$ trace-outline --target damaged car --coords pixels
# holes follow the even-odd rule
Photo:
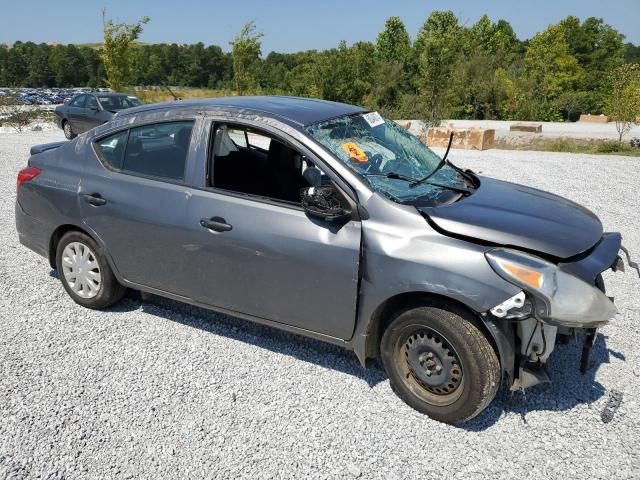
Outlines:
[[[148,292],[335,344],[353,351],[364,367],[379,357],[395,392],[410,406],[442,422],[459,423],[475,417],[489,405],[500,387],[522,389],[549,380],[545,366],[557,343],[577,333],[584,337],[583,370],[597,330],[616,315],[614,303],[605,293],[602,272],[623,269],[621,234],[604,230],[594,213],[560,196],[466,171],[442,158],[394,122],[364,108],[321,100],[290,97],[233,97],[142,106],[123,111],[109,121],[68,142],[34,146],[28,164],[17,176],[16,223],[21,243],[47,258],[72,300],[85,307],[103,310],[121,299],[127,288]]]

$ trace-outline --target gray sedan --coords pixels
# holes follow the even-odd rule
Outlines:
[[[107,122],[118,112],[125,109],[142,105],[142,101],[134,96],[118,93],[88,93],[74,96],[69,102],[55,108],[55,118],[59,127],[63,129],[66,139],[72,139],[79,134],[83,133],[97,126]]]
[[[18,174],[16,222],[21,243],[48,258],[72,300],[94,310],[108,307],[119,300],[127,288],[149,292],[337,344],[353,351],[364,366],[379,356],[396,393],[412,407],[443,422],[460,422],[474,417],[490,403],[501,385],[518,390],[549,380],[545,366],[557,343],[580,333],[585,339],[581,367],[585,371],[596,330],[614,317],[617,309],[605,293],[601,272],[622,269],[620,233],[605,233],[595,214],[563,198],[541,191],[477,175],[440,157],[392,121],[360,107],[324,101],[287,97],[239,97],[144,106],[121,112],[110,121],[69,142],[35,146],[27,167]]]

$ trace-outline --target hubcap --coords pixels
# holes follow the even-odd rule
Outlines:
[[[463,374],[460,361],[455,351],[443,336],[432,330],[424,328],[416,331],[409,335],[404,345],[405,358],[411,375],[424,389],[437,396],[449,396],[456,393],[462,383]]]
[[[89,299],[95,297],[99,292],[101,285],[101,275],[99,266],[94,253],[87,245],[79,242],[71,242],[64,248],[62,256],[62,266],[64,279],[75,294],[82,298]]]

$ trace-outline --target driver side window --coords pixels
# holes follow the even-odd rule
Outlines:
[[[72,107],[76,107],[80,108],[84,107],[85,102],[86,98],[86,95],[79,95],[79,96],[72,100],[72,101],[69,106]]]
[[[314,176],[320,177],[320,171],[300,152],[292,146],[268,133],[255,129],[239,125],[227,124],[215,124],[211,139],[213,143],[209,161],[209,185],[216,188],[263,197],[300,205],[302,189],[313,185],[317,181]],[[305,172],[313,167],[314,171]]]

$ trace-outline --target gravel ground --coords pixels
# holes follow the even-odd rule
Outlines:
[[[536,478],[639,478],[640,474],[640,357],[640,282],[631,272],[607,275],[610,294],[615,295],[621,314],[599,334],[593,353],[594,365],[585,377],[578,373],[580,346],[575,343],[559,348],[551,358],[550,373],[555,383],[530,389],[525,395],[502,393],[480,417],[460,428],[437,423],[405,406],[392,392],[381,368],[362,370],[354,356],[335,347],[166,300],[143,302],[132,297],[105,313],[84,309],[71,302],[45,260],[18,244],[13,213],[16,172],[25,164],[29,145],[62,138],[56,131],[0,135],[0,225],[0,478],[282,478]],[[600,215],[607,229],[622,230],[627,245],[640,261],[640,232],[637,225],[640,200],[636,192],[640,163],[634,158],[505,151],[453,151],[451,159],[485,174],[548,189],[583,203]],[[604,424],[599,416],[612,390],[623,392],[625,398],[611,423]]]

